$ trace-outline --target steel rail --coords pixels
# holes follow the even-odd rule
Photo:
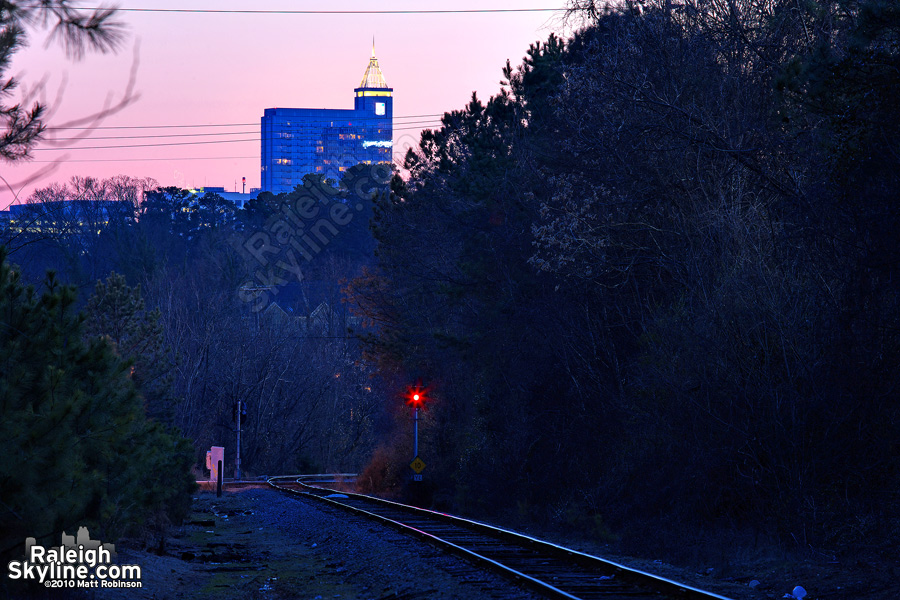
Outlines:
[[[319,500],[381,523],[449,551],[470,561],[494,571],[498,571],[520,583],[551,598],[559,598],[565,600],[580,600],[579,598],[563,591],[547,583],[511,568],[494,560],[471,551],[458,545],[404,523],[389,518],[336,500],[325,496],[278,486],[272,483],[272,478],[269,483],[281,491],[306,497],[313,497]],[[325,488],[316,488],[346,496],[369,498],[371,497]],[[296,483],[308,487],[314,487],[297,480]]]
[[[494,560],[407,524],[317,493],[292,489],[277,485],[276,480],[286,480],[312,490],[340,495],[407,513],[446,522],[470,531],[506,541],[518,546],[545,552],[550,555],[570,561],[580,566],[610,572],[635,585],[646,586],[669,597],[690,600],[732,600],[726,597],[592,555],[529,536],[465,518],[399,503],[372,496],[309,485],[300,480],[319,476],[283,476],[268,478],[267,483],[277,490],[309,498],[313,498],[380,522],[430,543],[446,549],[479,565],[495,570],[536,591],[549,597],[576,600],[580,598],[536,578]]]

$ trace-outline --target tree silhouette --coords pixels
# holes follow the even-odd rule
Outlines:
[[[7,555],[20,547],[26,536],[48,543],[56,542],[61,531],[84,525],[110,539],[167,511],[177,518],[186,510],[194,484],[189,469],[192,457],[189,444],[145,417],[142,399],[130,377],[131,364],[121,359],[107,340],[95,337],[86,341],[83,335],[83,316],[75,311],[75,288],[60,285],[53,273],[47,274],[42,294],[20,283],[18,274],[6,261],[6,251],[0,248],[0,425],[0,530],[0,553]]]

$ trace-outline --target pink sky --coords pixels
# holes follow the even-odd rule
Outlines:
[[[394,88],[395,159],[418,140],[420,129],[438,123],[437,114],[463,107],[474,90],[484,99],[498,92],[506,59],[518,65],[529,44],[560,30],[559,13],[526,13],[335,15],[268,15],[122,12],[120,18],[128,24],[128,38],[116,55],[89,54],[81,63],[68,60],[57,46],[44,47],[45,32],[32,33],[30,46],[16,54],[9,72],[21,79],[20,98],[28,94],[51,106],[50,126],[57,126],[95,113],[120,102],[128,89],[130,74],[134,69],[133,92],[137,99],[98,124],[103,127],[241,124],[245,126],[150,129],[102,129],[52,132],[57,138],[85,134],[89,139],[55,142],[57,147],[84,148],[91,146],[182,143],[214,140],[220,143],[132,148],[62,150],[45,141],[36,148],[33,162],[14,165],[0,162],[0,209],[14,201],[11,186],[23,202],[34,189],[78,175],[102,178],[120,174],[154,178],[161,184],[188,187],[223,186],[230,191],[240,191],[241,177],[247,178],[247,189],[259,186],[259,120],[266,107],[308,107],[353,108],[353,92],[366,68],[374,35],[377,55],[388,84]],[[121,8],[195,8],[275,10],[417,10],[505,8],[551,8],[563,5],[560,0],[495,0],[485,4],[432,3],[397,0],[376,3],[359,0],[344,0],[326,4],[295,0],[236,1],[125,0],[118,3]]]

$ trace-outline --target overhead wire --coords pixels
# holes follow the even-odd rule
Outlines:
[[[435,9],[431,10],[413,9],[373,10],[320,10],[284,9],[219,9],[175,8],[117,7],[116,11],[122,12],[167,13],[224,14],[270,14],[275,15],[298,14],[304,15],[317,14],[355,15],[400,14],[468,14],[510,13],[557,12],[568,10],[563,7],[547,8],[453,9]],[[83,10],[104,10],[104,7],[83,7]]]
[[[107,162],[139,162],[162,161],[178,161],[205,160],[232,160],[253,159],[258,160],[260,156],[228,156],[218,157],[220,156],[208,157],[166,157],[162,158],[158,157],[152,158],[125,158],[103,159],[66,159],[65,163],[84,163]],[[38,163],[54,163],[59,161],[58,160],[34,160],[29,162]]]
[[[143,139],[160,138],[191,137],[226,136],[227,135],[246,135],[257,134],[257,131],[243,131],[235,132],[231,132],[195,133],[172,134],[138,135],[98,137],[82,137],[48,138],[42,141],[47,142],[76,141],[117,140]]]
[[[253,126],[259,126],[259,122],[251,123],[236,123],[214,124],[185,124],[163,125],[145,125],[111,126],[79,127],[48,126],[44,129],[48,131],[65,130],[98,130],[121,129],[150,129],[183,128],[218,127]],[[442,117],[445,113],[434,113],[430,114],[392,116],[394,121],[398,120],[431,117]],[[377,117],[363,117],[360,119],[368,119],[377,120]]]
[[[58,138],[48,139],[44,141],[59,141],[68,140],[75,141],[98,140],[117,140],[140,139],[156,138],[185,137],[219,136],[228,135],[239,135],[256,134],[259,130],[238,132],[234,131],[224,132],[202,133],[177,133],[165,134],[143,135],[125,135],[106,137],[88,137],[84,136],[80,137]],[[437,122],[437,119],[428,119],[424,120],[413,120],[396,123],[399,125],[407,125],[428,124]],[[247,124],[249,126],[260,124]],[[358,122],[361,119],[353,119]]]
[[[243,139],[213,140],[182,142],[166,142],[142,144],[113,144],[97,146],[75,146],[34,148],[32,152],[55,151],[72,151],[95,150],[122,149],[200,145],[222,144],[226,143],[261,142],[261,136]],[[67,140],[80,141],[107,140],[128,140],[135,139],[206,136],[219,135],[253,135],[257,132],[225,132],[227,133],[166,135],[154,136],[127,136],[100,138],[64,138],[55,141]],[[414,125],[407,127],[393,127],[392,131],[420,130],[438,127],[441,123],[433,121],[403,123],[403,125]]]
[[[100,146],[79,146],[48,148],[48,147],[32,149],[33,152],[46,151],[73,151],[94,150],[117,149],[145,148],[150,147],[167,147],[178,146],[201,145],[219,144],[249,142],[259,141],[261,138],[257,138],[226,140],[216,140],[185,142],[172,142],[141,144],[110,145]]]

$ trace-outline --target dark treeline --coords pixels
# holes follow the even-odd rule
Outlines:
[[[360,165],[347,171],[341,185],[309,178],[291,194],[262,194],[242,209],[214,194],[201,195],[123,176],[103,181],[85,177],[37,191],[25,206],[14,208],[0,232],[4,263],[0,276],[0,455],[0,494],[1,554],[19,549],[28,534],[56,544],[63,529],[72,534],[79,525],[108,536],[146,532],[184,515],[194,478],[203,479],[204,452],[213,445],[226,447],[226,477],[234,476],[237,405],[242,403],[242,475],[357,470],[370,458],[383,405],[381,388],[372,368],[361,361],[359,344],[347,331],[354,323],[341,299],[341,286],[370,262],[374,243],[368,228],[374,196],[388,191],[389,167]]]
[[[444,115],[442,129],[424,134],[419,148],[407,155],[408,180],[394,179],[392,196],[375,207],[376,264],[350,286],[353,305],[377,328],[364,340],[383,373],[428,382],[433,397],[420,446],[437,503],[459,510],[524,517],[609,538],[611,531],[688,553],[694,549],[680,533],[713,530],[833,549],[889,536],[897,502],[900,262],[900,130],[900,12],[894,2],[649,1],[599,11],[592,2],[576,3],[572,14],[590,23],[566,41],[554,36],[531,47],[519,68],[506,67],[503,91],[485,103],[474,96],[466,108]],[[407,409],[397,412],[397,438],[369,469],[369,480],[391,477],[388,462],[409,461],[409,429]]]
[[[41,293],[21,284],[20,275],[6,263],[6,250],[0,246],[0,417],[0,556],[7,559],[21,555],[26,537],[33,537],[43,544],[58,544],[62,531],[72,534],[83,525],[104,539],[114,540],[125,533],[140,534],[155,543],[171,518],[177,522],[185,515],[195,486],[190,470],[192,455],[189,443],[163,423],[148,418],[144,410],[143,384],[131,377],[131,365],[116,351],[122,348],[109,338],[99,337],[92,332],[97,323],[76,312],[75,288],[61,285],[53,273],[46,276]],[[8,591],[4,580],[0,591]]]

